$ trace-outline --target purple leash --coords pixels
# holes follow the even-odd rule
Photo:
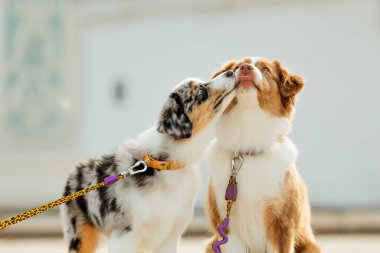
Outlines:
[[[217,253],[221,253],[220,246],[228,243],[228,237],[225,231],[228,227],[230,221],[229,217],[231,212],[231,209],[233,204],[236,200],[238,191],[236,177],[242,165],[244,160],[242,156],[240,154],[239,156],[235,155],[235,156],[232,160],[232,171],[226,191],[225,195],[225,199],[227,202],[227,212],[226,216],[223,221],[217,228],[217,230],[219,234],[222,238],[222,240],[213,243],[212,246],[213,250]],[[236,164],[236,160],[238,160],[240,164],[236,165]]]

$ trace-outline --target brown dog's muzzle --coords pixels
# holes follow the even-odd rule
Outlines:
[[[239,69],[238,81],[240,86],[244,88],[252,88],[255,86],[253,82],[254,78],[254,69],[252,65],[248,64],[245,63],[240,66]]]

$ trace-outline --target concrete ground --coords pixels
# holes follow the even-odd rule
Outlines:
[[[348,234],[346,235],[321,235],[317,237],[317,239],[325,253],[356,253],[360,252],[371,253],[380,253],[380,234],[362,235],[356,235]],[[63,253],[68,252],[62,238],[51,238],[0,238],[0,252],[21,253],[27,252],[30,253]],[[188,253],[203,252],[206,237],[193,236],[191,237],[184,237],[180,246],[179,253]],[[103,242],[97,252],[97,253],[108,252],[106,245]]]

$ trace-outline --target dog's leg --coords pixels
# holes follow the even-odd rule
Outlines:
[[[278,241],[274,243],[273,241],[268,241],[267,246],[267,253],[295,253],[295,251],[294,236],[293,238],[289,238],[288,237],[287,242],[284,242]],[[278,240],[281,240],[281,238],[278,238]]]
[[[246,246],[239,237],[238,237],[232,233],[231,232],[228,236],[228,243],[221,246],[221,249],[222,253],[246,253]]]
[[[68,238],[66,239],[69,239],[69,252],[72,253],[92,253],[94,252],[97,245],[97,238],[98,234],[97,230],[93,226],[86,223],[87,224],[79,225],[78,228],[78,233],[73,234]]]
[[[320,247],[315,243],[313,239],[309,238],[305,238],[301,240],[296,244],[295,253],[321,253],[322,251]]]
[[[98,233],[97,229],[90,224],[82,215],[73,213],[75,207],[72,202],[69,202],[61,207],[62,220],[64,228],[64,235],[65,239],[68,243],[68,252],[73,253],[93,253],[97,245],[97,237]]]
[[[157,251],[153,252],[154,253],[175,253],[177,252],[179,243],[180,237],[172,237],[174,238],[169,238],[161,245]]]
[[[178,247],[182,234],[184,233],[187,226],[192,216],[192,212],[188,212],[183,214],[183,221],[182,219],[176,223],[176,224],[167,235],[168,236],[164,237],[161,244],[157,249],[153,250],[153,253],[174,253],[178,252]],[[188,217],[187,219],[184,217]]]
[[[302,248],[299,248],[301,249],[294,251],[297,253],[322,253],[322,251],[320,247],[314,243],[310,243],[310,244]]]
[[[218,241],[218,238],[215,234],[211,239],[207,241],[206,251],[204,252],[209,253],[214,253],[214,250],[212,248],[212,244]]]
[[[288,202],[280,201],[274,198],[266,208],[264,212],[264,219],[265,231],[267,239],[267,249],[268,253],[295,253],[295,224],[297,219],[298,211],[298,207],[294,204],[295,200],[289,200]],[[297,191],[290,191],[293,189],[289,186],[286,186],[289,188],[286,194],[291,195],[296,195]]]
[[[138,250],[139,244],[140,242],[137,235],[133,233],[129,232],[124,233],[120,234],[120,232],[113,232],[110,237],[110,253],[136,253]]]
[[[91,225],[87,224],[84,224],[79,227],[80,236],[79,238],[81,242],[81,244],[78,253],[93,253],[95,250],[97,245],[98,233],[97,229]]]
[[[275,214],[268,214],[267,212],[267,223],[266,228],[267,240],[267,253],[295,253],[295,239],[294,232],[293,228],[289,227],[286,222],[282,220]]]

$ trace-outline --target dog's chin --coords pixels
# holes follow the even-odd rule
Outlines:
[[[245,81],[240,81],[238,86],[239,88],[240,89],[247,90],[251,89],[255,89],[256,88],[254,84],[251,80],[247,80]]]
[[[251,81],[240,81],[237,86],[237,90],[238,94],[245,93],[253,93],[257,94],[258,90],[257,86]]]
[[[258,104],[258,92],[259,92],[255,85],[251,82],[247,84],[243,84],[241,81],[238,86],[236,96],[239,102],[239,104],[245,107],[250,107],[252,108],[257,106]]]

